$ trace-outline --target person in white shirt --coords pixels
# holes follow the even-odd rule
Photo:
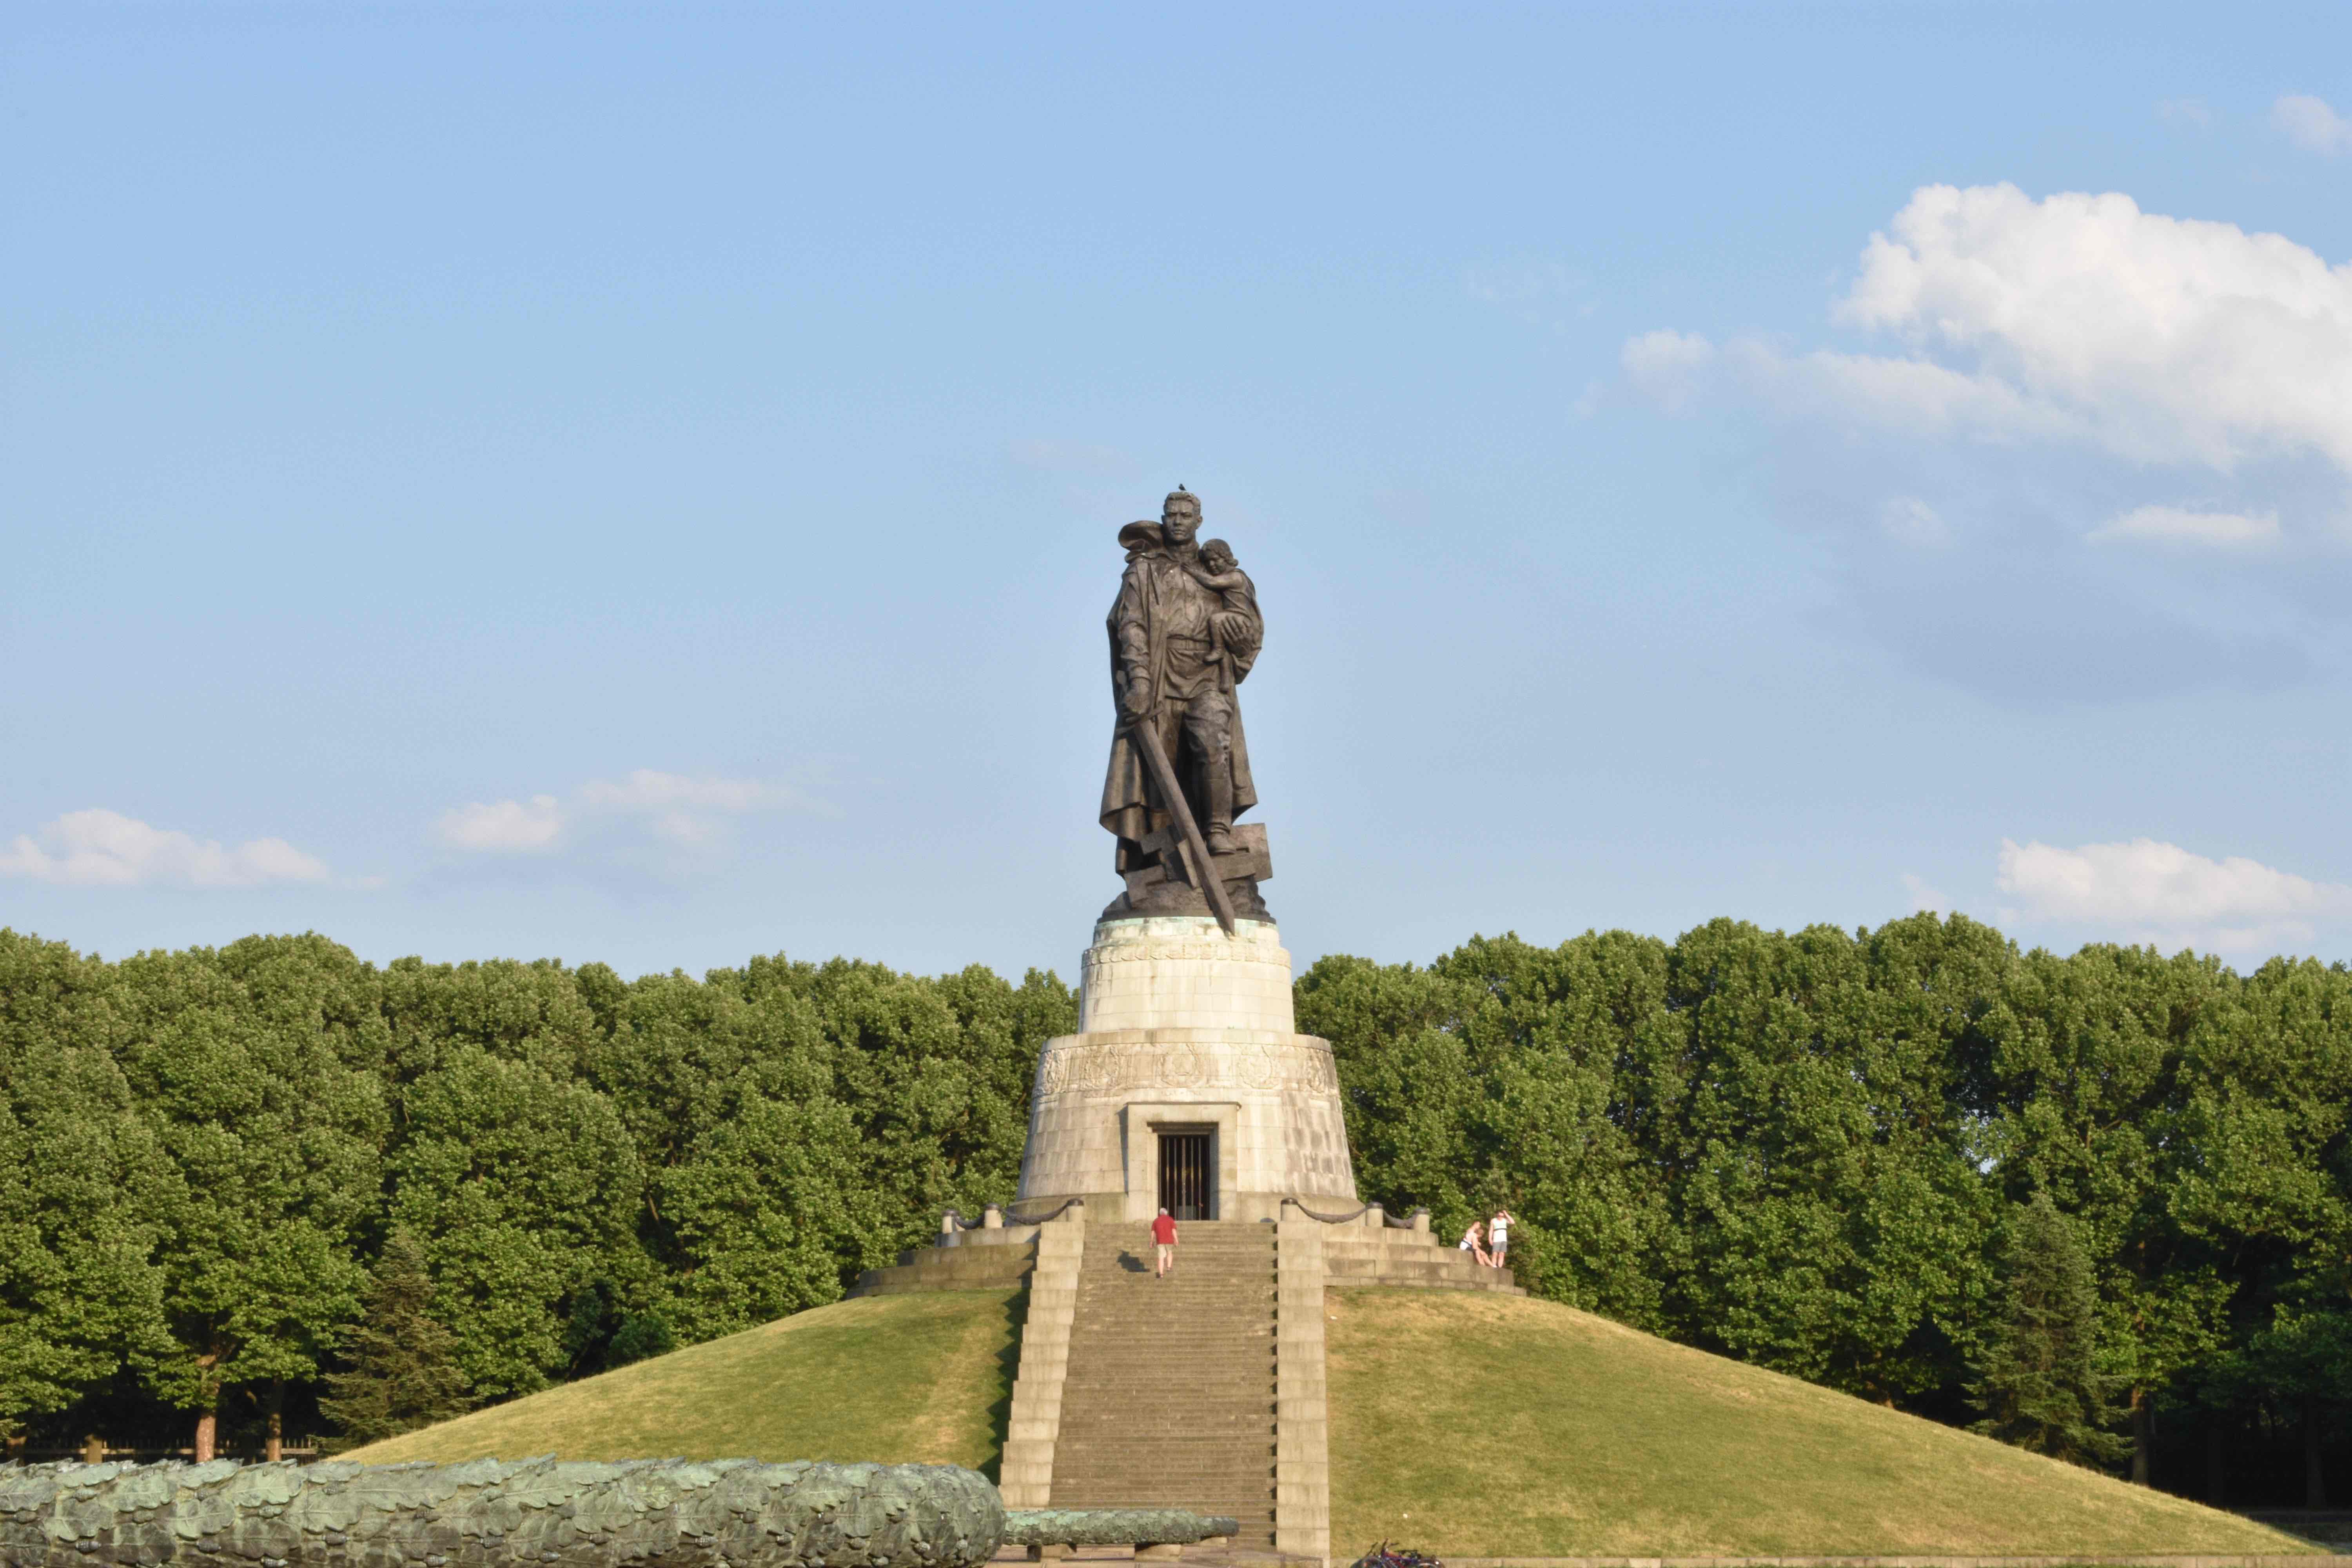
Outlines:
[[[1500,1268],[1505,1266],[1508,1242],[1508,1228],[1512,1220],[1507,1209],[1499,1209],[1487,1225],[1488,1246],[1485,1258],[1492,1267]]]

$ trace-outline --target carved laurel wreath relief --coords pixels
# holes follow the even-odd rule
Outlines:
[[[1328,1047],[1259,1043],[1233,1047],[1113,1044],[1068,1046],[1048,1050],[1040,1061],[1038,1086],[1040,1095],[1103,1094],[1152,1088],[1185,1091],[1211,1088],[1230,1088],[1262,1092],[1293,1089],[1318,1095],[1336,1092],[1336,1072]]]

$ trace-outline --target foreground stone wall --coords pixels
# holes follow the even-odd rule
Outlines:
[[[0,1468],[0,1563],[11,1568],[181,1563],[266,1568],[494,1568],[526,1563],[573,1568],[976,1568],[1003,1540],[1005,1519],[998,1490],[978,1473],[952,1467],[755,1461],[572,1463],[543,1460],[370,1466],[345,1461],[313,1465],[68,1464]]]

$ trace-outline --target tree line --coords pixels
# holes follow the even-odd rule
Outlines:
[[[865,963],[755,960],[740,969],[624,980],[604,964],[364,963],[322,937],[270,937],[109,963],[0,930],[0,1433],[69,1448],[93,1429],[144,1446],[206,1447],[321,1421],[383,1436],[384,1392],[351,1376],[373,1325],[383,1377],[440,1392],[405,1413],[411,1419],[521,1394],[838,1299],[846,1281],[936,1232],[939,1212],[1010,1197],[1018,1176],[1031,1072],[1044,1039],[1076,1027],[1073,994],[1050,974],[1011,984],[982,969],[924,979]]]
[[[1361,1193],[1399,1210],[1425,1204],[1450,1235],[1500,1205],[1515,1214],[1513,1265],[1536,1293],[1868,1398],[2216,1501],[2316,1503],[2347,1459],[2352,1394],[2352,971],[2278,960],[2242,976],[2210,958],[2126,947],[2026,952],[1981,923],[1923,915],[1873,930],[1775,932],[1721,920],[1669,941],[1611,931],[1549,947],[1479,938],[1426,967],[1327,957],[1298,979],[1299,1027],[1334,1042]],[[817,1306],[935,1229],[939,1211],[1011,1198],[1038,1047],[1075,1026],[1075,997],[1053,974],[908,976],[871,963],[756,959],[740,969],[624,980],[603,964],[364,963],[322,937],[272,937],[110,963],[0,930],[0,1433],[37,1447],[70,1447],[91,1429],[253,1446],[287,1423],[359,1439]]]

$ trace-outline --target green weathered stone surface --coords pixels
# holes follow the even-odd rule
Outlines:
[[[1014,1545],[1106,1546],[1129,1544],[1192,1544],[1213,1536],[1229,1536],[1238,1532],[1238,1521],[1232,1518],[1167,1509],[1060,1510],[1010,1510],[1005,1516],[1004,1542]]]
[[[1004,1515],[997,1489],[980,1474],[955,1467],[663,1460],[572,1464],[548,1459],[402,1465],[68,1464],[0,1468],[0,1563],[9,1568],[61,1568],[98,1564],[205,1564],[225,1568],[499,1568],[525,1563],[586,1568],[976,1568],[1002,1544]]]

